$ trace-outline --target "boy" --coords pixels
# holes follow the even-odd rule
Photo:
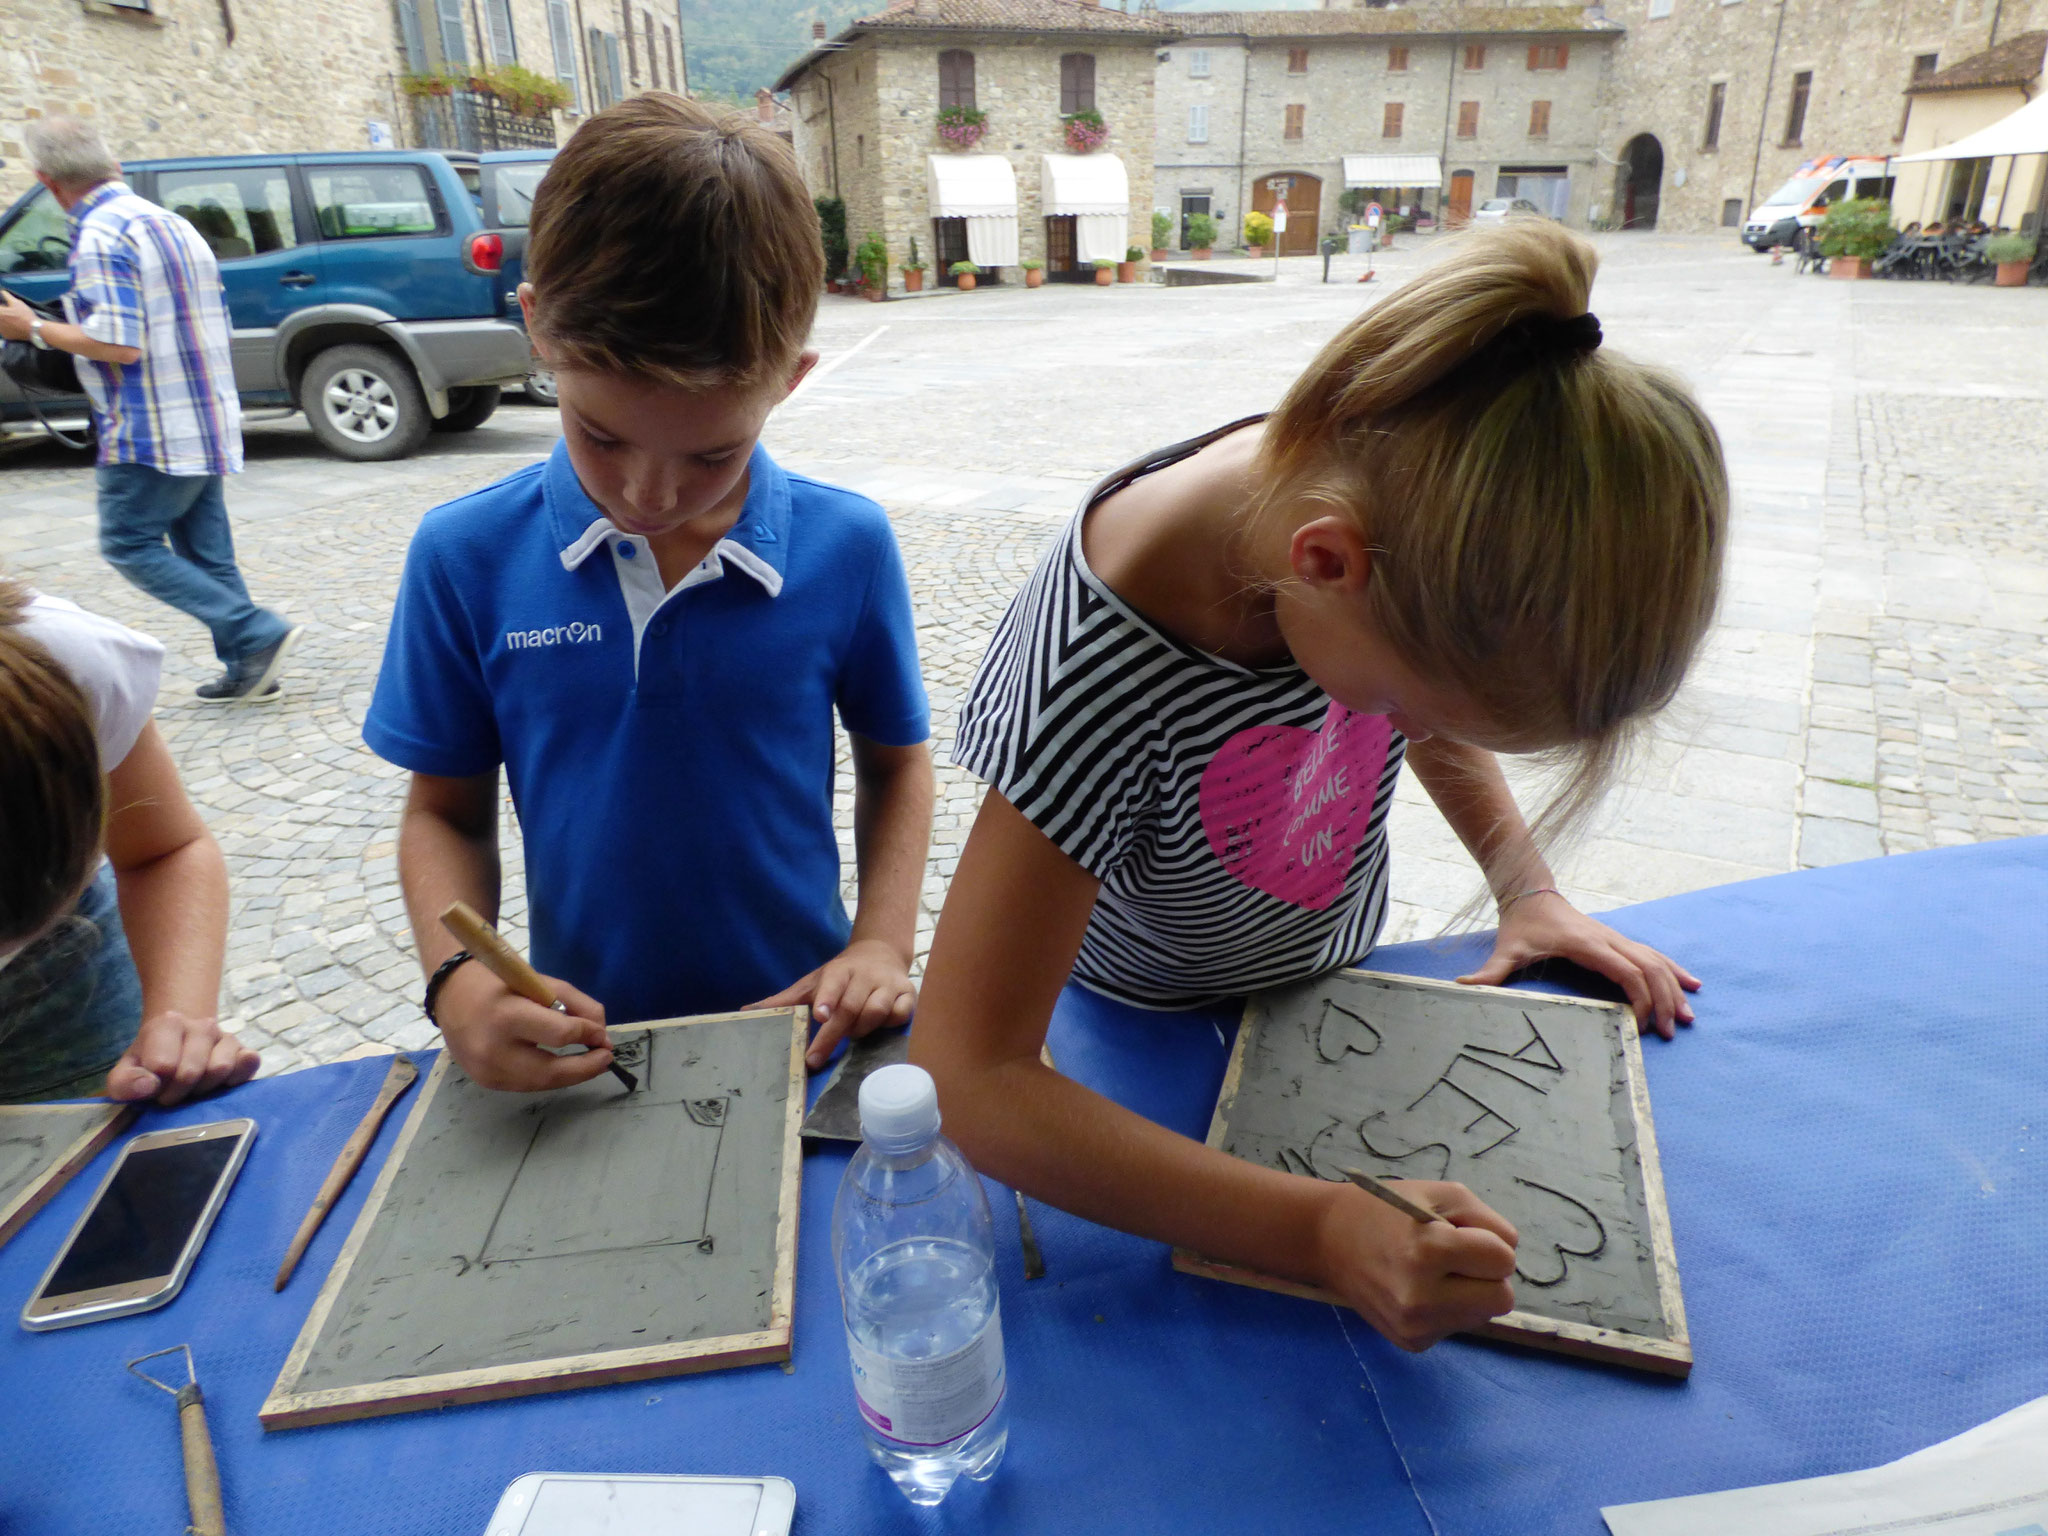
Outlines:
[[[807,1059],[818,1067],[841,1038],[907,1019],[915,996],[908,975],[934,797],[927,720],[905,575],[886,516],[870,500],[783,472],[756,443],[767,416],[817,361],[805,346],[824,272],[816,214],[787,146],[761,128],[672,96],[650,93],[594,115],[556,158],[534,201],[521,301],[533,339],[557,378],[564,438],[548,461],[427,514],[411,546],[364,739],[413,776],[398,846],[401,883],[428,983],[427,1008],[463,1069],[484,1086],[524,1092],[582,1082],[611,1064],[602,1023],[807,1002],[819,1027]],[[499,894],[497,773],[502,762],[522,825],[533,960],[565,1002],[566,1016],[516,997],[480,964],[464,964],[437,915],[456,898],[495,919]],[[852,737],[859,910],[846,921],[832,818],[834,707]]]

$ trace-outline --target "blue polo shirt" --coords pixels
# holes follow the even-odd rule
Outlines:
[[[426,514],[411,544],[364,739],[382,757],[413,772],[462,778],[504,766],[523,832],[532,962],[598,998],[613,1023],[738,1008],[784,988],[841,950],[850,936],[833,818],[835,708],[848,730],[888,746],[916,745],[930,734],[907,582],[890,523],[872,500],[783,471],[757,446],[742,516],[701,565],[665,592],[646,540],[620,532],[587,497],[561,444],[549,460]]]

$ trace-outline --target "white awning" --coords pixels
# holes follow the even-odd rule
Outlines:
[[[1961,160],[2033,155],[2048,153],[2048,93],[2042,93],[2006,117],[1950,145],[1913,154],[1894,157],[1894,163]]]
[[[931,217],[1006,216],[1014,220],[1017,214],[1017,192],[1014,172],[1010,160],[1001,154],[929,154],[928,159],[928,192]]]
[[[1381,155],[1360,154],[1342,156],[1346,188],[1441,188],[1442,175],[1439,157],[1431,155]]]
[[[928,155],[928,195],[931,217],[965,219],[969,259],[983,267],[1016,266],[1019,256],[1017,197],[1014,171],[1008,158],[998,154],[948,154]]]
[[[1047,216],[1113,215],[1128,218],[1129,208],[1128,174],[1124,163],[1114,153],[1100,152],[1085,154],[1045,154],[1042,202]]]

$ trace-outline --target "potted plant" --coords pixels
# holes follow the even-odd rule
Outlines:
[[[828,293],[838,294],[842,291],[849,253],[846,231],[845,208],[842,200],[835,198],[818,198],[813,201],[819,217],[821,238],[825,255]]]
[[[1121,283],[1133,283],[1137,281],[1137,265],[1144,259],[1145,251],[1138,246],[1129,246],[1126,251],[1124,260],[1116,265],[1116,280]]]
[[[2036,241],[2022,234],[2008,233],[1995,236],[1985,242],[1984,258],[1996,266],[1996,286],[2023,286],[2027,280],[2029,269],[2037,250]]]
[[[1085,108],[1063,117],[1066,145],[1073,153],[1089,153],[1100,147],[1107,139],[1108,129],[1100,112],[1092,108]]]
[[[1107,258],[1098,258],[1093,263],[1096,284],[1100,286],[1110,286],[1115,280],[1117,263]]]
[[[1186,224],[1189,253],[1193,260],[1209,261],[1219,225],[1212,215],[1204,213],[1189,215]]]
[[[902,274],[906,294],[921,292],[926,265],[920,256],[915,235],[910,240],[909,256],[900,269]]]
[[[1169,259],[1173,225],[1170,217],[1166,212],[1156,211],[1151,215],[1151,259],[1155,264]]]
[[[1883,252],[1897,236],[1891,224],[1891,204],[1881,199],[1846,199],[1828,209],[1820,226],[1819,249],[1830,260],[1829,276],[1854,280],[1868,276],[1870,261]]]
[[[885,242],[877,232],[869,231],[853,252],[853,263],[859,275],[861,290],[869,300],[879,301],[886,296],[888,260]]]
[[[978,265],[969,260],[955,261],[947,270],[955,278],[960,292],[972,291],[976,286],[976,279],[979,273]]]
[[[1043,259],[1029,258],[1020,262],[1025,275],[1025,284],[1027,288],[1036,288],[1042,286],[1044,281]]]
[[[950,106],[941,108],[937,116],[937,130],[940,137],[953,148],[964,151],[973,149],[986,132],[987,114],[978,108],[970,106]]]
[[[1245,215],[1243,225],[1243,238],[1249,255],[1255,259],[1265,256],[1274,234],[1273,219],[1263,212],[1253,211]]]

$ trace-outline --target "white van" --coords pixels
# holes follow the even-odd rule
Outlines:
[[[1816,230],[1828,207],[1849,198],[1873,198],[1889,202],[1895,185],[1887,157],[1827,156],[1807,161],[1792,178],[1751,211],[1742,229],[1742,243],[1760,252],[1796,244],[1801,229]]]

